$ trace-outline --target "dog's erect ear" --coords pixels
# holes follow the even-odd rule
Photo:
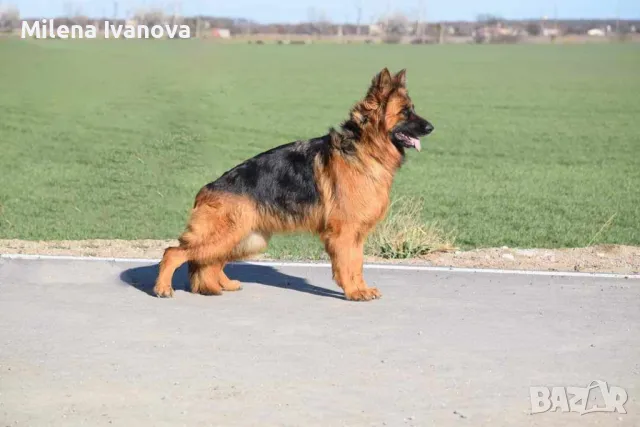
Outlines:
[[[394,77],[394,80],[399,86],[406,87],[406,69],[403,69],[397,73]]]
[[[382,92],[391,85],[392,79],[391,75],[388,69],[385,67],[373,78],[371,86],[371,90],[376,90]]]
[[[362,119],[364,119],[368,112],[377,109],[386,99],[392,88],[392,77],[388,69],[385,66],[379,73],[375,75],[364,99],[360,105],[363,109],[360,113]]]

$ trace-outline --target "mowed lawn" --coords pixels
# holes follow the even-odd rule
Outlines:
[[[397,176],[393,194],[424,198],[423,219],[454,231],[462,248],[508,245],[512,247],[571,247],[597,243],[640,244],[640,45],[526,46],[383,46],[327,45],[295,46],[220,45],[198,41],[29,41],[0,39],[0,238],[42,240],[104,238],[175,238],[181,233],[198,189],[239,162],[275,145],[321,135],[347,117],[349,107],[365,93],[371,78],[381,67],[407,68],[409,90],[419,112],[432,121],[437,131],[423,143],[422,153],[411,152]],[[273,240],[269,256],[297,257],[319,256],[322,248],[315,238],[292,236]]]

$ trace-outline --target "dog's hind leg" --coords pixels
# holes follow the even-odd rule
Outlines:
[[[168,247],[165,251],[159,267],[159,274],[154,289],[155,295],[159,297],[173,297],[172,278],[175,270],[188,260],[188,253],[183,247]]]
[[[194,208],[187,229],[180,238],[180,247],[173,247],[166,250],[160,266],[160,270],[154,291],[157,296],[164,297],[170,297],[174,294],[171,285],[171,278],[177,268],[182,264],[188,261],[192,292],[208,295],[215,295],[220,294],[224,283],[230,288],[234,288],[234,283],[229,283],[221,268],[226,260],[231,259],[234,249],[250,231],[252,226],[252,208],[241,200],[226,198],[223,204],[220,196],[211,196],[210,203],[202,203]]]
[[[235,246],[231,254],[229,261],[243,259],[262,252],[267,248],[271,235],[266,233],[253,231],[241,240],[239,244]],[[235,291],[243,289],[240,281],[236,280],[232,280],[227,277],[223,269],[225,263],[220,264],[219,277],[219,281],[220,285],[224,291]]]
[[[224,267],[224,263],[220,263],[215,266],[217,270],[216,273],[218,278],[218,282],[223,291],[237,291],[242,289],[242,285],[240,281],[230,279],[225,273],[223,269]]]
[[[172,277],[176,269],[185,262],[189,262],[189,278],[191,292],[206,295],[219,295],[223,289],[228,290],[236,290],[240,288],[239,282],[230,280],[224,273],[222,269],[224,265],[223,259],[227,259],[237,243],[243,237],[231,234],[216,242],[194,248],[186,247],[172,247],[167,249],[160,264],[160,269],[154,290],[155,295],[162,297],[173,297],[173,290],[171,284]]]
[[[206,295],[220,295],[223,291],[235,291],[241,289],[241,283],[236,280],[232,280],[228,278],[223,270],[224,262],[216,262],[206,265],[190,262],[189,265],[189,273],[191,288],[191,292]]]
[[[240,283],[229,279],[224,272],[223,268],[227,260],[231,258],[235,247],[243,238],[245,231],[236,227],[231,227],[226,229],[218,229],[216,233],[217,239],[208,244],[190,250],[190,261],[189,266],[190,274],[191,292],[206,295],[220,295],[223,290],[231,291],[240,289]]]
[[[220,284],[220,269],[218,263],[206,264],[200,264],[196,262],[189,262],[189,277],[192,293],[199,293],[203,295],[222,295],[222,288]]]

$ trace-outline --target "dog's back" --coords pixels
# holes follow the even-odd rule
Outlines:
[[[290,216],[296,219],[302,219],[309,208],[319,203],[320,197],[314,174],[314,165],[318,156],[324,159],[328,157],[330,148],[328,136],[304,141],[298,141],[276,147],[247,160],[225,173],[216,180],[206,185],[206,191],[228,193],[246,197],[254,201],[260,208],[268,210],[275,214]]]

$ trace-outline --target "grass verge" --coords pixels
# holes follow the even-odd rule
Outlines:
[[[40,240],[139,239],[174,239],[182,232],[197,190],[240,162],[277,145],[324,134],[329,126],[339,125],[354,102],[364,94],[373,74],[383,67],[408,69],[408,87],[418,112],[434,123],[436,131],[425,140],[422,153],[411,151],[395,179],[392,198],[417,197],[422,202],[419,223],[429,225],[415,236],[400,229],[399,244],[390,236],[374,250],[392,257],[428,250],[428,229],[456,230],[455,244],[464,250],[491,247],[553,248],[603,244],[640,245],[640,169],[638,163],[640,124],[640,87],[638,46],[631,44],[567,46],[517,46],[221,45],[198,41],[9,40],[0,43],[0,239]],[[267,254],[273,258],[316,259],[324,256],[319,239],[303,235],[273,238]]]

